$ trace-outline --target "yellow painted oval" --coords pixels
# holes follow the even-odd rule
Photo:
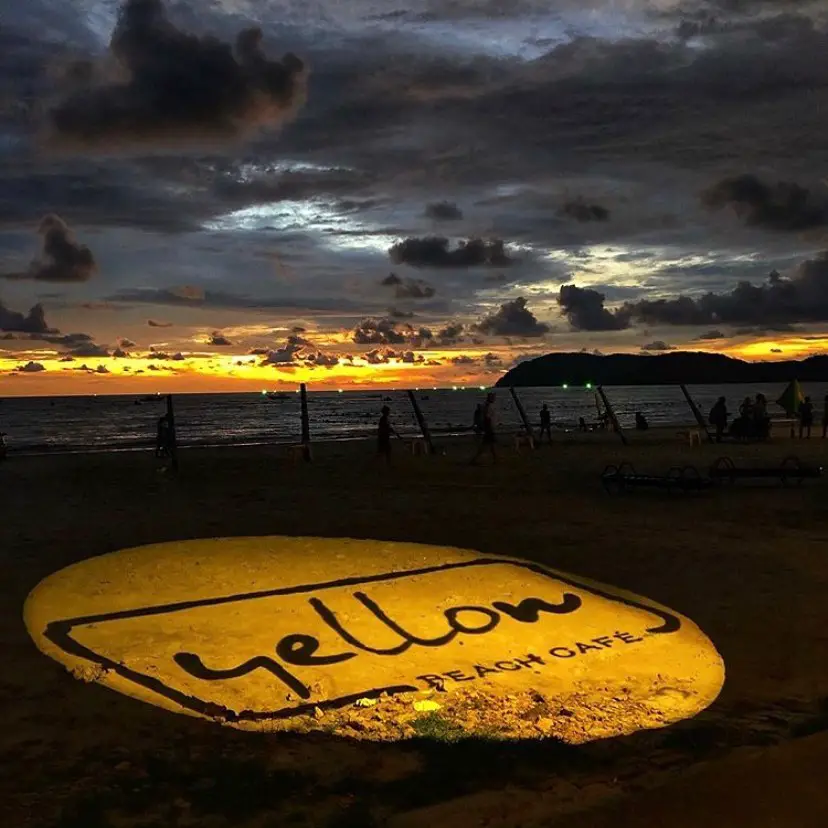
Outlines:
[[[83,680],[94,681],[160,707],[246,729],[313,729],[319,727],[364,738],[400,738],[420,732],[424,709],[451,730],[521,737],[554,736],[573,743],[663,726],[695,715],[715,701],[724,681],[724,663],[713,645],[692,621],[643,597],[524,561],[451,548],[369,540],[271,537],[188,540],[129,549],[80,562],[46,578],[29,595],[24,610],[25,625],[39,648]]]

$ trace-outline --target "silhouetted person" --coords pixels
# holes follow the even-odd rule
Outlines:
[[[473,417],[473,430],[476,435],[482,435],[484,428],[484,408],[482,403],[478,403],[475,409]]]
[[[757,393],[753,409],[753,427],[754,433],[757,439],[762,440],[768,439],[770,432],[770,420],[767,409],[767,401],[765,395]]]
[[[587,424],[584,417],[582,416],[578,419],[579,430],[583,432],[587,432],[588,430]]]
[[[547,435],[549,443],[552,444],[551,423],[551,414],[546,403],[544,403],[540,412],[540,427],[539,444],[542,440],[545,433]]]
[[[635,426],[637,430],[647,430],[649,426],[648,422],[644,414],[640,411],[635,413]]]
[[[824,403],[822,419],[822,437],[825,438],[828,433],[828,394],[826,394],[824,399]]]
[[[727,424],[729,415],[726,404],[726,398],[722,395],[713,406],[710,411],[709,416],[709,423],[714,426],[716,430],[716,440],[719,444],[727,428]]]
[[[165,414],[158,419],[157,426],[156,453],[156,457],[160,458],[172,455],[173,448],[172,443],[172,430],[169,416]]]
[[[800,440],[803,436],[804,432],[807,432],[807,437],[811,438],[811,431],[813,424],[813,405],[809,396],[806,396],[804,400],[800,405],[798,414],[799,416],[799,434]]]
[[[395,435],[399,440],[400,436],[390,423],[390,407],[386,405],[381,408],[381,416],[378,423],[377,438],[378,457],[385,457],[386,463],[390,464],[391,458],[391,436]]]
[[[472,461],[473,465],[477,463],[482,453],[488,450],[491,455],[493,463],[497,461],[496,448],[496,438],[494,416],[495,418],[495,394],[491,393],[487,395],[486,401],[483,407],[483,426],[482,437]]]
[[[0,431],[0,461],[7,459],[7,445],[5,439],[6,433]]]

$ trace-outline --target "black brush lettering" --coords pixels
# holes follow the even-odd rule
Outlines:
[[[386,614],[377,603],[361,592],[355,592],[353,596],[362,603],[384,624],[412,644],[429,647],[437,647],[445,645],[454,639],[458,634],[458,629],[453,629],[446,634],[433,639],[420,638],[409,633]]]
[[[206,667],[198,655],[190,653],[181,652],[175,654],[173,658],[176,664],[188,673],[196,678],[206,681],[215,681],[239,678],[259,669],[266,670],[276,677],[303,699],[311,698],[309,688],[301,682],[281,665],[269,657],[258,656],[248,660],[234,668],[226,669],[214,669]]]
[[[334,612],[327,607],[320,599],[310,598],[309,603],[324,621],[348,643],[361,650],[379,655],[398,655],[411,647],[412,643],[409,639],[397,646],[389,648],[374,648],[362,642],[346,630],[339,622]]]
[[[500,620],[500,616],[492,610],[486,608],[475,606],[461,606],[447,609],[444,614],[448,622],[453,629],[459,633],[471,634],[469,635],[487,633],[496,627]],[[482,626],[471,627],[461,623],[458,619],[459,614],[466,612],[474,612],[486,615],[488,619]]]
[[[297,666],[330,665],[340,663],[354,657],[357,653],[349,652],[330,655],[314,655],[320,643],[315,637],[303,634],[289,634],[281,639],[276,646],[276,653],[284,661]]]
[[[553,604],[537,598],[526,598],[517,605],[510,604],[505,602],[493,602],[492,606],[500,612],[518,621],[525,623],[534,623],[538,621],[541,612],[556,614],[566,614],[574,612],[581,607],[582,601],[580,597],[572,593],[564,593],[562,602],[558,604]]]

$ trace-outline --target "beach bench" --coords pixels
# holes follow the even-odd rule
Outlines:
[[[799,485],[806,479],[813,479],[822,476],[822,467],[805,464],[796,456],[788,456],[777,466],[737,466],[730,457],[723,456],[718,458],[711,467],[710,472],[711,479],[720,483],[725,482],[733,484],[738,480],[757,479],[767,479],[776,480],[784,485],[791,481],[796,481]]]
[[[424,438],[412,438],[407,441],[409,450],[412,455],[428,455],[428,447]]]
[[[682,440],[688,440],[690,447],[700,447],[702,443],[702,429],[698,428],[689,428],[689,429],[678,431],[677,434]]]
[[[688,465],[683,467],[673,467],[664,475],[643,474],[637,473],[632,465],[628,463],[623,463],[619,466],[611,464],[606,466],[601,476],[602,485],[609,494],[615,494],[642,488],[647,488],[665,490],[670,493],[681,493],[700,492],[711,486],[712,480],[708,477],[702,476],[696,467]]]
[[[519,433],[514,435],[513,443],[516,454],[521,454],[524,449],[534,450],[535,444],[533,437],[531,435],[524,433]]]

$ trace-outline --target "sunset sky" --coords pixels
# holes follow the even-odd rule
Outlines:
[[[796,358],[828,350],[828,1],[782,0],[324,0],[6,0],[0,20],[0,395],[275,389],[306,381],[318,388],[471,384],[487,386],[518,361],[550,351],[657,352],[675,349],[713,350],[751,359]]]

